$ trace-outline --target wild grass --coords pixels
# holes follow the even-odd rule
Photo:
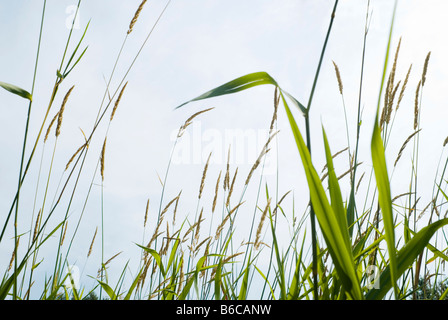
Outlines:
[[[0,285],[0,299],[88,299],[97,294],[100,299],[161,299],[165,300],[214,299],[336,300],[446,298],[448,291],[438,271],[448,259],[446,240],[439,241],[437,247],[429,241],[441,234],[448,221],[441,211],[448,198],[444,190],[446,182],[443,178],[448,164],[448,157],[441,173],[437,170],[430,201],[422,210],[418,209],[422,191],[417,189],[419,146],[424,88],[430,78],[430,51],[423,63],[422,72],[417,84],[410,83],[411,64],[404,79],[397,81],[401,40],[397,43],[392,68],[389,63],[393,18],[391,22],[375,119],[362,119],[361,109],[366,41],[368,34],[369,2],[367,8],[359,86],[357,122],[351,125],[347,120],[342,71],[334,60],[335,84],[341,95],[341,106],[344,110],[347,147],[333,154],[330,140],[322,127],[323,142],[311,138],[310,119],[313,98],[338,5],[335,1],[307,104],[303,104],[289,93],[267,72],[255,72],[232,80],[178,106],[184,108],[191,103],[235,93],[261,85],[273,86],[273,115],[267,126],[270,134],[247,174],[230,163],[231,149],[227,153],[227,163],[216,171],[210,166],[211,152],[203,165],[202,175],[190,184],[198,189],[194,212],[185,215],[183,190],[177,190],[174,197],[167,194],[167,186],[172,183],[171,168],[173,154],[181,138],[192,123],[213,110],[208,108],[192,114],[179,129],[161,184],[159,200],[148,199],[142,209],[143,232],[137,266],[127,262],[113,283],[107,271],[122,251],[106,257],[104,248],[108,234],[104,222],[105,215],[103,181],[107,180],[107,140],[118,106],[132,84],[125,79],[169,4],[169,0],[152,28],[115,88],[111,88],[118,63],[145,4],[143,0],[130,21],[101,101],[93,127],[82,144],[68,161],[59,157],[57,143],[63,132],[64,109],[70,107],[70,96],[78,94],[71,83],[58,110],[49,124],[47,118],[65,83],[70,82],[70,74],[83,59],[86,49],[79,51],[89,24],[70,54],[67,50],[74,41],[70,29],[47,107],[37,136],[30,136],[28,127],[35,118],[27,117],[17,187],[0,235],[0,246],[11,248],[11,258],[4,263],[4,272]],[[278,138],[278,113],[285,111],[306,178],[309,196],[305,204],[299,205],[293,189],[281,194],[279,182],[269,185],[262,179],[268,152],[281,157],[274,144]],[[65,272],[70,265],[72,247],[81,236],[91,239],[85,253],[86,265],[97,242],[101,243],[101,260],[97,273],[88,275],[96,281],[94,287],[75,286],[74,274]],[[414,84],[415,94],[413,131],[402,144],[397,156],[389,153],[396,116],[404,96]],[[393,195],[390,186],[395,168],[405,161],[403,151],[413,142],[409,192]],[[101,225],[87,230],[80,229],[96,179],[101,179]],[[31,164],[39,161],[35,157],[38,146],[43,146],[37,174],[38,180],[34,195],[22,193]],[[39,40],[31,92],[0,81],[1,87],[29,101],[29,111],[33,103],[34,85],[41,44]],[[370,144],[371,156],[372,170],[359,175],[357,170],[363,162],[358,159],[359,143]],[[319,175],[311,156],[311,142],[314,148],[324,150],[326,165]],[[43,261],[54,259],[51,270],[47,270],[42,286],[35,287],[35,273]],[[79,192],[85,196],[81,215],[76,219],[69,214],[73,199]],[[333,160],[346,152],[348,170],[337,176]],[[374,122],[369,141],[361,141],[361,120]],[[96,168],[90,177],[86,168],[87,153],[96,152]],[[78,180],[86,174],[91,180],[88,190],[78,190]],[[345,200],[341,190],[345,176],[349,176],[349,196]],[[41,257],[40,249],[50,247],[55,253],[55,257]],[[428,212],[430,216],[427,226],[419,227],[417,221]],[[107,131],[103,135],[96,128],[108,118]],[[25,201],[34,203],[32,213],[20,206]],[[443,285],[429,293],[428,287],[432,280]],[[19,215],[29,219],[29,226],[18,225]],[[60,160],[65,164],[63,172],[52,172]],[[44,166],[43,159],[46,152],[51,152],[51,163]],[[43,1],[41,32],[45,21],[46,1]],[[35,142],[27,160],[26,148],[30,140]],[[247,194],[250,185],[255,188],[255,201]],[[102,142],[100,150],[91,147],[94,139]],[[57,191],[52,200],[48,192],[54,184]],[[356,127],[356,137],[349,136],[350,126]],[[387,165],[388,157],[396,157],[392,168]],[[62,220],[54,215],[56,210],[63,213]],[[400,198],[406,198],[405,205],[396,204]],[[304,127],[298,124],[297,117],[303,117]],[[59,182],[54,180],[54,174],[61,174]],[[111,106],[110,117],[104,117]],[[11,241],[4,236],[13,233]],[[367,184],[360,194],[361,184]],[[54,128],[56,136],[49,135]],[[45,193],[38,192],[43,185]]]

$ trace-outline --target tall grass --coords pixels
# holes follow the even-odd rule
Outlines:
[[[17,187],[0,234],[0,246],[12,248],[0,285],[0,299],[88,299],[98,294],[100,299],[152,299],[175,300],[193,299],[240,300],[249,299],[315,300],[415,299],[427,288],[431,277],[440,282],[438,270],[446,260],[446,241],[437,248],[429,242],[441,233],[448,220],[441,215],[441,208],[448,199],[443,178],[448,162],[446,158],[440,179],[434,182],[430,203],[420,213],[432,211],[427,227],[418,228],[417,204],[423,190],[417,189],[420,124],[424,87],[429,76],[430,53],[423,63],[421,77],[416,85],[408,81],[411,67],[403,80],[395,81],[401,40],[397,45],[392,65],[390,63],[395,6],[387,42],[375,118],[363,120],[374,124],[369,141],[361,141],[361,107],[370,1],[367,5],[356,123],[350,124],[345,116],[347,148],[335,153],[331,148],[331,140],[322,126],[322,142],[311,136],[311,107],[327,45],[331,39],[331,28],[336,18],[337,0],[334,4],[307,104],[303,104],[286,90],[267,72],[255,72],[236,78],[178,106],[184,108],[189,104],[240,92],[261,85],[270,85],[273,89],[273,115],[266,127],[270,129],[264,145],[248,173],[231,164],[229,147],[228,162],[216,172],[210,166],[211,152],[204,163],[202,174],[192,185],[198,187],[194,212],[181,216],[185,204],[182,190],[177,190],[174,196],[167,194],[167,186],[174,181],[171,175],[172,157],[183,135],[192,123],[212,112],[212,108],[206,108],[191,115],[179,129],[161,184],[160,196],[155,205],[148,199],[142,211],[143,232],[138,266],[125,263],[116,281],[112,281],[107,271],[121,252],[108,257],[104,249],[108,230],[104,228],[105,202],[103,181],[107,180],[107,141],[120,101],[126,97],[128,84],[127,77],[170,2],[166,5],[122,76],[115,73],[145,4],[144,0],[137,8],[127,28],[100,103],[97,116],[83,143],[73,148],[74,155],[68,160],[59,158],[58,139],[64,132],[64,110],[70,107],[70,97],[77,94],[75,84],[70,83],[70,75],[83,60],[87,47],[82,48],[89,23],[78,40],[72,40],[72,27],[69,31],[45,113],[36,136],[30,136],[31,111],[43,28],[45,22],[46,0],[43,5],[32,89],[28,91],[4,82],[0,86],[29,102]],[[268,152],[281,156],[273,145],[278,138],[277,114],[284,111],[301,160],[297,165],[304,170],[309,196],[305,211],[299,214],[293,190],[280,194],[279,179],[270,185],[262,179]],[[74,286],[74,273],[65,272],[70,265],[72,247],[80,237],[86,237],[86,232],[92,241],[86,251],[86,265],[96,242],[101,241],[101,258],[97,274],[88,275],[95,280],[94,287]],[[403,144],[392,168],[388,166],[389,146],[394,142],[392,133],[396,115],[403,97],[412,85],[416,86],[414,131]],[[395,167],[404,161],[402,151],[413,142],[409,193],[399,195],[392,194],[391,181]],[[101,225],[89,230],[81,230],[81,222],[87,209],[92,189],[98,178],[101,182]],[[357,177],[359,146],[362,142],[370,144],[371,156],[372,169],[365,194],[357,194],[364,175]],[[35,163],[39,145],[42,149],[34,195],[22,193],[31,162]],[[42,287],[35,288],[35,273],[43,260],[54,259],[51,270],[47,270]],[[349,169],[344,175],[336,176],[334,158],[346,151]],[[325,167],[320,176],[312,159],[311,145],[325,154]],[[83,209],[77,220],[70,214],[74,196],[83,193]],[[342,98],[342,108],[346,111],[343,87],[343,73],[334,61],[336,83]],[[96,165],[91,176],[86,168],[87,154],[93,152]],[[348,199],[344,199],[342,177],[350,175]],[[86,175],[90,180],[88,190],[79,190],[78,181]],[[40,257],[40,249],[51,247],[55,257]],[[52,109],[59,97],[59,89],[66,91],[57,112]],[[34,204],[31,213],[20,206],[26,200]],[[284,244],[285,231],[279,227],[283,221],[288,225],[289,236]],[[448,295],[448,289],[433,294],[442,300]],[[406,206],[397,206],[396,199],[407,196]],[[19,216],[29,218],[29,226],[19,225]],[[64,172],[55,172],[57,163],[64,160]],[[251,184],[255,187],[254,201],[247,193]],[[26,151],[30,140],[34,142],[30,155],[26,159]],[[104,135],[97,129],[101,124],[108,121]],[[349,136],[350,126],[356,127],[356,137]],[[101,148],[95,150],[93,140],[101,142]],[[44,162],[47,153],[52,157],[47,167]],[[52,201],[48,192],[57,187]],[[50,113],[54,114],[52,122],[46,122]],[[242,229],[244,233],[243,242],[238,236]],[[62,212],[62,219],[56,216],[55,211]],[[12,231],[11,241],[4,236]],[[428,264],[435,266],[429,275]],[[205,193],[212,195],[210,204]],[[308,220],[312,230],[306,229]]]

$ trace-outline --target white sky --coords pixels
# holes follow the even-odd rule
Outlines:
[[[179,163],[172,166],[166,189],[165,202],[183,190],[181,205],[185,214],[194,213],[202,169],[208,154],[209,139],[242,130],[266,134],[271,119],[273,87],[263,86],[237,94],[194,103],[174,111],[176,106],[234,78],[256,71],[266,71],[287,91],[306,105],[334,1],[325,0],[253,0],[237,1],[173,0],[127,78],[129,83],[108,134],[104,191],[106,258],[122,251],[112,270],[120,270],[128,259],[138,264],[139,251],[133,242],[141,242],[143,231],[142,224],[146,201],[150,199],[150,218],[156,216],[161,189],[157,174],[163,177],[173,143],[171,137],[189,116],[210,106],[216,109],[200,116],[187,133],[192,140],[200,136],[202,163]],[[401,0],[398,6],[391,51],[393,55],[400,36],[402,39],[396,78],[403,80],[411,62],[413,67],[407,90],[395,122],[392,141],[388,150],[388,160],[391,166],[403,142],[412,132],[415,89],[428,51],[431,57],[423,98],[420,174],[422,186],[430,186],[419,204],[422,209],[429,200],[443,142],[447,135],[448,67],[446,60],[448,45],[443,40],[448,28],[446,16],[448,5],[446,1]],[[58,110],[64,94],[72,85],[76,85],[66,109],[49,194],[51,200],[67,160],[84,141],[80,129],[90,131],[105,89],[104,78],[108,78],[131,19],[140,1],[97,1],[82,2],[79,24],[73,35],[75,42],[90,19],[90,26],[82,46],[89,45],[86,55],[61,87],[50,117]],[[321,123],[325,126],[333,153],[346,147],[344,116],[332,62],[337,62],[342,75],[351,133],[354,140],[362,44],[367,1],[348,0],[340,1],[324,60],[311,111],[313,158],[318,172],[324,165]],[[0,80],[30,90],[43,1],[2,1],[0,7]],[[371,0],[373,14],[368,36],[362,106],[364,111],[360,161],[364,161],[357,174],[370,173],[370,137],[394,1]],[[70,14],[66,11],[75,1],[48,1],[32,115],[30,137],[35,137],[51,91],[68,32],[66,22]],[[2,90],[0,96],[1,157],[0,162],[0,215],[2,223],[15,194],[27,106],[25,101]],[[279,108],[279,195],[293,188],[296,199],[296,213],[303,212],[308,201],[303,170],[284,111]],[[128,40],[112,83],[114,91],[166,2],[155,0],[147,3]],[[94,229],[100,225],[100,187],[95,184],[71,257],[73,263],[83,265]],[[77,217],[80,213],[104,137],[106,127],[102,125],[92,145],[81,189],[69,213]],[[40,145],[23,192],[23,215],[30,215],[42,147]],[[393,196],[407,191],[409,180],[410,146],[393,176]],[[206,200],[212,197],[219,170],[225,170],[227,146],[224,142],[214,162],[210,167]],[[244,157],[239,169],[241,187],[254,160]],[[6,241],[0,245],[1,261],[9,261],[12,243]],[[47,145],[43,170],[47,170],[54,139]],[[336,164],[336,172],[343,173],[348,169],[345,158]],[[98,264],[90,262],[85,274],[95,274]],[[19,232],[28,232],[29,219],[25,218]],[[255,203],[248,201],[247,214],[252,216]],[[304,131],[304,121],[296,112],[297,123]],[[247,191],[252,197],[257,189],[256,182]],[[268,176],[273,191],[275,186],[272,174]],[[258,145],[264,145],[265,137],[256,140]],[[192,156],[198,156],[198,149],[191,149]],[[210,206],[210,201],[205,200],[201,205]],[[69,224],[69,233],[76,226]],[[100,252],[99,240],[95,249]]]

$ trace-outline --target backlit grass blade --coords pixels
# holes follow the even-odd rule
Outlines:
[[[167,271],[164,267],[160,256],[157,251],[138,244],[137,245],[152,255],[160,269],[161,273],[164,276],[162,277],[166,277],[166,273]]]
[[[303,247],[305,243],[305,239],[306,233],[305,231],[299,255],[297,259],[295,271],[291,283],[287,297],[288,300],[297,300],[299,295],[301,283],[299,277],[300,279],[300,266],[301,266],[303,262],[302,261]]]
[[[253,265],[254,267],[258,272],[263,279],[269,287],[271,294],[273,300],[275,300],[275,294],[273,289],[269,281],[269,280],[259,268],[258,269],[256,265]]]
[[[181,107],[191,102],[202,100],[219,96],[234,93],[248,89],[259,85],[270,84],[278,87],[277,83],[268,73],[264,72],[255,72],[235,79],[226,83],[207,92],[176,107],[176,109]],[[279,88],[294,104],[304,114],[306,114],[306,108],[296,99],[288,93]]]
[[[12,93],[22,97],[29,100],[30,101],[32,101],[32,95],[27,91],[14,85],[8,83],[2,82],[0,82],[0,86],[2,87],[6,90]]]
[[[320,179],[312,163],[308,148],[305,143],[295,120],[282,94],[281,94],[283,102],[294,137],[300,154],[307,179],[311,201],[317,218],[330,253],[334,262],[337,273],[348,295],[353,299],[363,299],[359,282],[356,272],[350,247],[347,247],[347,243],[344,236],[339,227],[339,222],[328,200]]]
[[[22,270],[25,265],[26,265],[27,259],[23,259],[21,263],[11,276],[6,280],[1,283],[0,288],[0,300],[5,300],[14,283],[14,281],[18,276]]]
[[[204,267],[202,267],[208,256],[206,255],[199,259],[196,265],[196,269],[189,277],[182,291],[178,297],[178,300],[185,300],[187,297],[195,280],[197,279],[198,275],[198,273],[204,269]]]
[[[435,222],[423,228],[398,252],[396,258],[397,266],[396,276],[401,276],[413,263],[417,257],[428,244],[430,240],[437,230],[448,224],[448,218]],[[391,265],[389,263],[380,276],[380,285],[379,289],[372,289],[366,294],[366,299],[373,300],[378,300],[383,299],[392,286],[391,277]]]
[[[141,268],[140,272],[138,274],[135,278],[128,291],[124,299],[125,300],[130,300],[132,294],[137,285],[140,280],[140,278],[143,272],[144,268]]]
[[[272,237],[272,245],[274,249],[278,268],[278,281],[280,289],[280,295],[279,299],[282,300],[286,300],[287,298],[286,285],[285,275],[284,264],[284,260],[281,256],[280,251],[278,246],[277,235],[276,237],[275,227],[273,219],[271,210],[269,210],[269,214],[270,222]]]
[[[338,180],[335,173],[333,163],[332,156],[327,137],[325,130],[322,127],[323,133],[324,141],[326,157],[328,174],[329,190],[330,191],[331,205],[336,216],[338,223],[339,228],[344,238],[345,244],[347,248],[351,248],[348,231],[348,225],[347,220],[346,213]]]
[[[245,300],[247,296],[248,287],[248,283],[250,270],[251,258],[251,254],[249,254],[248,263],[247,261],[247,266],[244,271],[244,275],[243,280],[241,285],[240,290],[238,297],[238,300]]]
[[[381,136],[381,131],[378,124],[378,112],[374,124],[374,128],[372,136],[371,147],[372,160],[378,191],[378,199],[382,214],[385,231],[385,235],[390,261],[390,279],[392,282],[396,296],[398,295],[398,289],[396,285],[397,277],[396,275],[397,271],[395,239],[395,232],[390,186],[387,169],[383,142]]]
[[[222,257],[219,261],[214,278],[215,300],[221,300],[221,275],[223,264],[223,262]]]
[[[105,291],[107,293],[111,300],[117,300],[117,296],[116,294],[110,286],[106,283],[99,280],[97,280],[101,286]]]

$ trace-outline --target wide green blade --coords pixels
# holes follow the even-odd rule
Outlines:
[[[317,218],[336,269],[344,288],[352,299],[363,299],[359,282],[355,269],[352,255],[351,248],[347,246],[347,241],[341,230],[338,226],[339,222],[328,200],[320,179],[312,163],[309,151],[305,143],[295,120],[282,94],[281,95],[282,99],[294,136],[302,161],[307,179],[311,201]]]
[[[386,163],[384,145],[381,136],[381,131],[378,124],[378,112],[374,124],[374,128],[372,136],[371,147],[372,160],[378,191],[378,200],[382,213],[385,231],[385,235],[390,261],[390,279],[394,288],[397,297],[398,289],[396,284],[397,276],[395,237],[395,229],[392,208],[391,192]]]
[[[8,83],[2,82],[0,82],[0,86],[4,88],[6,90],[11,92],[12,93],[22,97],[31,101],[32,101],[32,95],[27,91],[14,85]]]
[[[397,254],[396,260],[397,264],[396,263],[397,270],[396,275],[401,276],[413,263],[417,257],[428,244],[435,232],[443,226],[448,225],[448,218],[435,222],[425,227],[416,234]],[[380,276],[380,284],[379,289],[372,288],[366,296],[366,299],[373,300],[378,300],[383,299],[392,286],[391,277],[391,267],[389,263]]]
[[[251,258],[251,254],[249,254],[249,258],[247,264],[247,266],[244,271],[244,275],[243,280],[241,285],[240,290],[238,297],[238,300],[246,300],[248,288],[249,275],[250,271]]]
[[[331,205],[336,216],[338,223],[339,228],[344,238],[345,244],[347,248],[351,251],[350,246],[351,248],[348,231],[348,226],[346,213],[338,180],[335,173],[334,169],[332,156],[327,137],[325,130],[322,127],[323,133],[328,172],[329,192],[330,190]]]
[[[160,256],[157,251],[141,245],[137,244],[140,247],[152,255],[160,269],[161,273],[162,273],[163,277],[166,277],[166,272],[168,271],[164,269],[163,263]]]
[[[109,296],[111,300],[115,300],[117,299],[117,295],[116,294],[110,286],[106,283],[99,280],[97,280],[101,286]]]

